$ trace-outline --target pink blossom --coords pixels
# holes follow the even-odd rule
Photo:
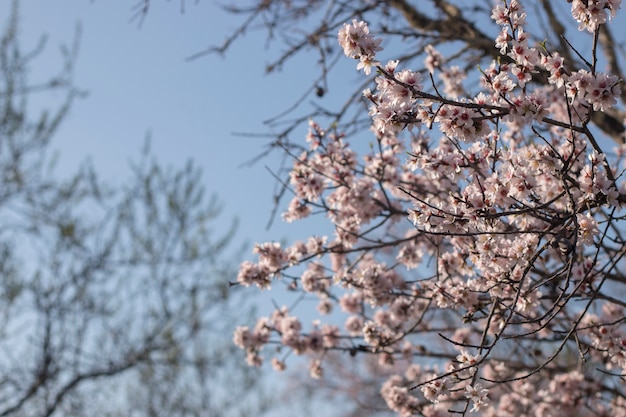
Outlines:
[[[360,60],[359,68],[380,70],[363,94],[370,131],[361,138],[340,130],[343,119],[326,127],[310,120],[305,143],[293,157],[287,190],[293,193],[284,219],[290,222],[318,215],[335,233],[329,238],[314,235],[286,247],[273,241],[255,246],[256,261],[243,261],[237,279],[241,285],[268,288],[272,281],[287,281],[289,292],[297,297],[293,311],[282,307],[250,329],[240,326],[232,338],[254,366],[262,363],[261,352],[281,352],[271,363],[280,371],[290,353],[307,356],[310,376],[320,379],[334,352],[356,358],[366,376],[383,383],[380,393],[387,407],[402,416],[443,416],[468,410],[487,417],[578,415],[582,417],[626,415],[626,401],[620,398],[619,375],[626,373],[626,335],[621,297],[623,234],[616,221],[624,217],[626,149],[620,144],[615,153],[605,150],[607,140],[595,124],[600,112],[619,111],[621,100],[620,79],[595,67],[593,52],[573,44],[581,59],[565,59],[547,42],[537,47],[538,33],[532,33],[521,1],[498,1],[491,18],[500,26],[495,43],[502,56],[475,73],[431,46],[424,47],[424,69],[401,68],[404,62],[392,59],[383,67],[375,61],[379,45],[364,23],[355,21],[340,28],[339,41],[347,56]],[[572,13],[589,41],[621,4],[617,0],[572,1]],[[301,310],[317,305],[316,320],[307,323]],[[422,79],[426,70],[432,73],[432,81]]]
[[[483,388],[480,383],[477,383],[473,385],[467,385],[465,395],[472,403],[472,407],[469,412],[476,412],[485,407],[487,403],[488,390]]]
[[[366,74],[369,74],[372,66],[381,65],[374,59],[376,52],[383,49],[380,47],[381,39],[376,39],[370,35],[368,26],[365,22],[353,20],[351,25],[346,23],[339,31],[338,42],[342,47],[346,56],[360,60],[357,69],[363,68]]]

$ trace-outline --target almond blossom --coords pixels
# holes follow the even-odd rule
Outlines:
[[[278,308],[252,330],[245,326],[236,329],[234,342],[251,357],[250,363],[261,364],[260,352],[271,352],[276,369],[285,369],[284,350],[307,358],[312,378],[326,377],[325,359],[333,355],[376,356],[381,374],[380,396],[388,408],[402,416],[431,416],[474,413],[481,416],[556,415],[606,416],[626,414],[623,385],[626,368],[626,330],[624,324],[624,221],[626,153],[623,146],[611,151],[593,125],[594,115],[615,109],[621,99],[621,79],[596,67],[593,59],[570,60],[547,44],[537,44],[527,28],[528,15],[520,1],[499,1],[491,15],[498,34],[493,43],[501,55],[472,73],[449,63],[435,45],[424,46],[422,68],[406,68],[399,59],[380,64],[381,40],[371,35],[367,24],[356,20],[339,28],[338,41],[347,57],[358,60],[357,69],[377,73],[363,95],[371,125],[368,146],[361,146],[365,138],[352,147],[338,122],[325,128],[310,120],[306,146],[294,154],[287,187],[292,196],[284,216],[289,222],[321,214],[332,229],[328,235],[286,248],[274,242],[255,246],[256,261],[242,262],[237,282],[266,289],[276,282],[301,295],[300,300],[316,298],[329,323],[299,320],[295,309]],[[585,33],[596,34],[619,10],[620,1],[571,1],[572,17]]]

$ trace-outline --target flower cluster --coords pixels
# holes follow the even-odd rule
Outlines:
[[[351,24],[346,24],[339,30],[338,39],[339,43],[342,47],[346,56],[350,58],[359,59],[359,63],[356,69],[364,69],[365,74],[370,74],[372,67],[380,64],[375,59],[375,54],[383,49],[379,46],[382,40],[374,38],[369,32],[369,28],[365,22],[353,20]]]
[[[518,0],[498,4],[490,15],[500,29],[494,43],[502,55],[472,74],[451,63],[433,46],[424,48],[424,70],[403,69],[397,59],[382,65],[375,60],[381,42],[372,36],[365,22],[354,21],[340,28],[338,40],[347,56],[359,60],[358,69],[378,69],[370,89],[364,90],[373,134],[370,147],[352,147],[335,123],[329,130],[310,120],[306,149],[293,156],[288,185],[293,195],[283,219],[290,222],[321,213],[332,226],[334,236],[318,237],[286,247],[272,242],[255,246],[256,260],[242,263],[238,283],[266,288],[279,278],[289,290],[318,300],[318,311],[336,325],[301,322],[293,309],[280,308],[258,322],[253,330],[241,326],[235,333],[235,343],[247,352],[249,362],[258,366],[265,346],[272,343],[282,347],[271,360],[276,369],[284,370],[288,353],[308,356],[310,376],[323,379],[325,359],[335,351],[356,357],[364,353],[378,357],[378,367],[385,370],[380,392],[386,406],[400,415],[436,416],[474,412],[484,416],[626,415],[625,394],[618,380],[626,371],[626,336],[624,328],[624,233],[620,226],[626,188],[622,175],[626,158],[626,146],[607,153],[592,124],[595,114],[616,108],[621,97],[620,79],[597,69],[594,63],[581,67],[545,45],[534,45],[526,28],[527,14]],[[594,32],[618,9],[620,1],[572,1],[572,13],[583,29]],[[463,80],[477,81],[469,87]]]
[[[586,30],[592,33],[596,31],[600,25],[607,23],[607,10],[610,17],[615,17],[616,14],[621,5],[621,0],[572,0],[571,10],[573,18],[579,23],[579,30]]]

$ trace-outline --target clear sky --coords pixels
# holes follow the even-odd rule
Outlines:
[[[276,240],[286,237],[293,229],[278,221],[270,231],[265,230],[272,206],[272,195],[275,183],[265,166],[278,166],[278,154],[251,167],[240,166],[262,152],[269,139],[235,136],[233,132],[265,133],[268,129],[261,123],[283,110],[299,96],[315,74],[315,67],[307,74],[306,69],[290,67],[278,75],[265,76],[264,67],[272,55],[265,49],[263,32],[252,33],[236,43],[226,56],[209,55],[190,62],[185,58],[223,40],[238,25],[238,20],[220,10],[213,1],[188,1],[185,13],[181,14],[179,1],[152,0],[149,14],[141,26],[131,19],[136,1],[75,0],[57,1],[22,0],[20,8],[22,46],[33,48],[42,35],[48,35],[46,53],[35,62],[34,78],[47,76],[58,68],[60,44],[71,44],[77,23],[81,24],[82,32],[75,79],[77,86],[88,91],[90,96],[77,102],[52,145],[59,150],[62,171],[73,172],[84,158],[91,158],[103,178],[121,182],[128,173],[128,160],[139,155],[147,133],[151,133],[152,150],[163,163],[181,166],[191,157],[203,170],[206,188],[224,202],[224,225],[235,215],[240,219],[238,242]],[[5,0],[0,7],[0,16],[7,16],[11,1]]]

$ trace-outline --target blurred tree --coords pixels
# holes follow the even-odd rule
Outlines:
[[[44,46],[43,40],[32,52],[23,53],[18,40],[18,7],[15,1],[0,42],[0,241],[0,416],[96,416],[215,416],[260,415],[268,403],[257,388],[258,374],[235,360],[231,338],[232,319],[246,314],[239,295],[229,289],[228,280],[235,265],[227,260],[226,251],[237,224],[220,237],[212,228],[221,211],[217,200],[206,198],[199,169],[190,162],[181,169],[163,168],[146,147],[138,162],[132,163],[132,175],[119,188],[105,184],[87,162],[71,178],[61,179],[55,173],[51,142],[76,99],[83,94],[73,85],[72,72],[78,49],[78,41],[63,51],[64,63],[59,74],[42,83],[30,82],[28,75]],[[58,108],[36,112],[34,104],[51,99],[62,99]]]

